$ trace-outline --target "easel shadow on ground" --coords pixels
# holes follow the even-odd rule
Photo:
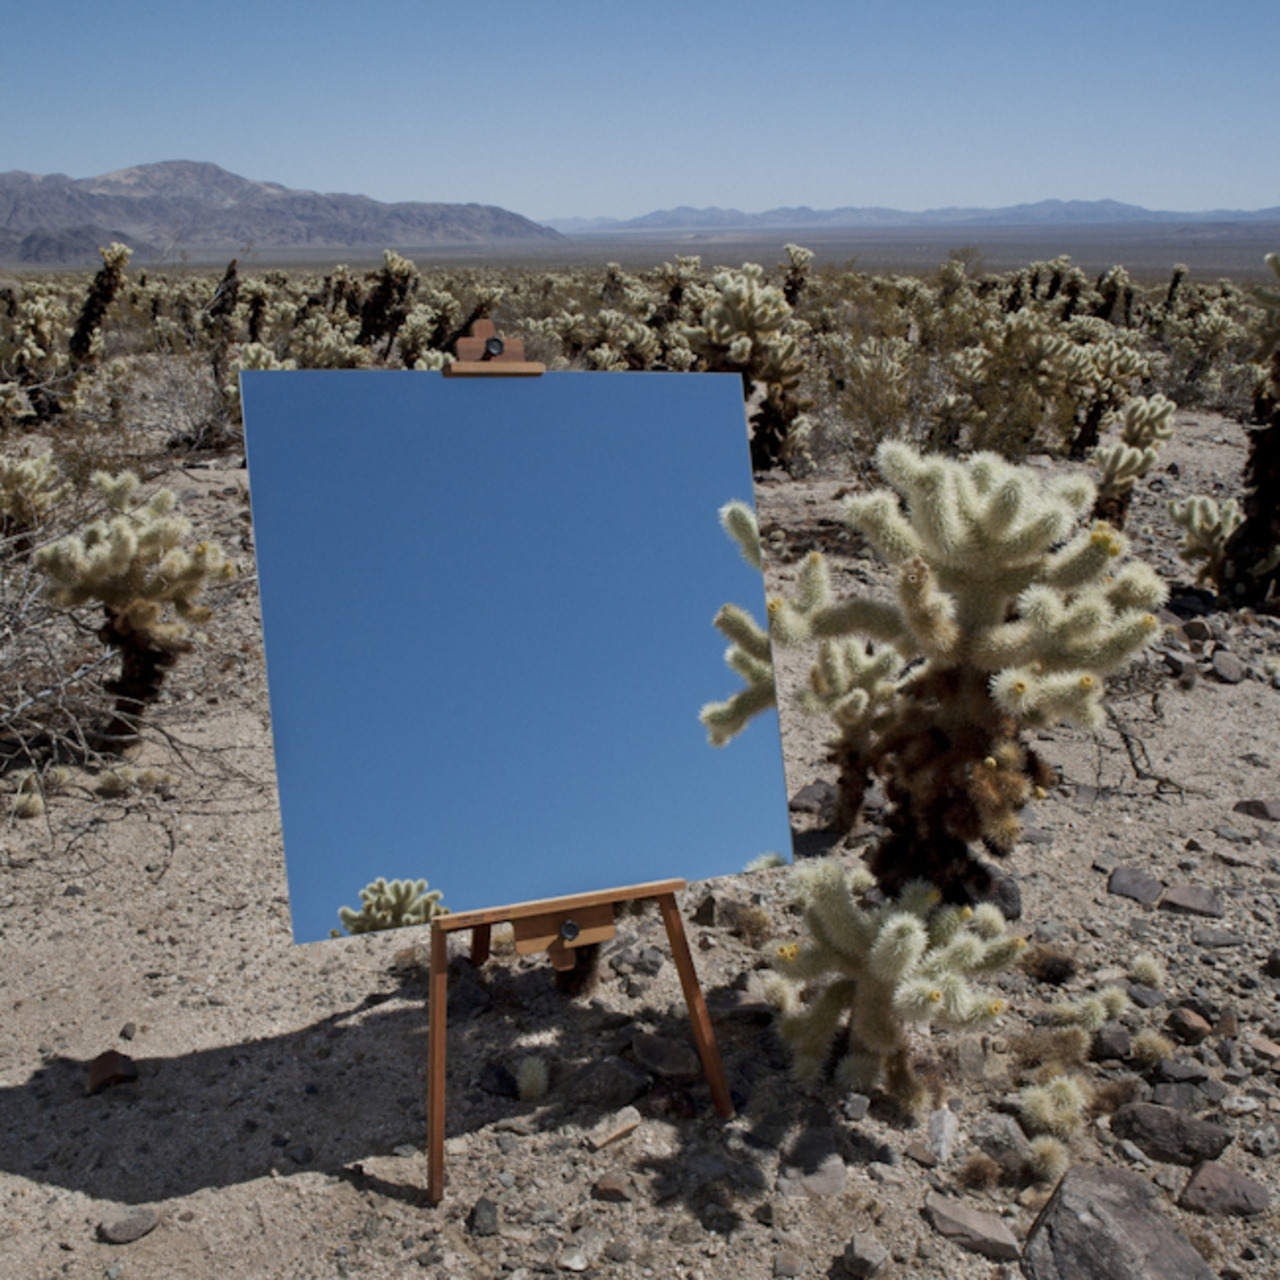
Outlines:
[[[52,1057],[23,1084],[0,1090],[0,1169],[24,1178],[125,1204],[154,1203],[269,1176],[324,1172],[386,1196],[426,1206],[426,1160],[405,1160],[402,1180],[389,1158],[402,1143],[421,1148],[425,1140],[427,1020],[425,973],[291,1033],[170,1057],[137,1057],[138,1079],[87,1097],[88,1061]],[[450,969],[450,1057],[461,1069],[449,1080],[448,1137],[477,1134],[504,1117],[526,1116],[534,1134],[588,1130],[617,1107],[573,1103],[572,1079],[583,1066],[610,1056],[626,1056],[638,1023],[654,1034],[692,1044],[684,1003],[624,1015],[595,1001],[569,999],[553,989],[550,966],[515,967],[493,959],[479,971],[459,957]],[[669,1121],[679,1146],[672,1154],[637,1159],[620,1143],[617,1161],[648,1177],[654,1199],[683,1203],[709,1230],[731,1232],[752,1205],[772,1195],[778,1163],[817,1166],[839,1121],[835,1109],[795,1090],[762,1087],[786,1075],[786,1051],[760,1013],[715,1019],[721,1052],[739,1115],[730,1132],[715,1115],[706,1081],[678,1086],[657,1081],[633,1101],[642,1116]],[[511,1065],[531,1050],[521,1044],[531,1031],[555,1028],[554,1041],[535,1050],[554,1063],[553,1088],[539,1107],[486,1091],[478,1078],[486,1064]],[[736,993],[713,988],[706,993],[713,1011]]]

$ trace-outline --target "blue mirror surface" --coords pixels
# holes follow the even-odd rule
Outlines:
[[[740,379],[733,375],[552,373],[536,378],[455,378],[424,372],[243,372],[241,380],[275,750],[295,942],[325,939],[372,879],[426,879],[454,912],[680,877],[695,879],[735,872],[764,851],[791,852],[777,717],[721,750],[709,746],[697,712],[738,687],[711,619],[730,600],[764,618],[763,583],[718,525],[719,506],[752,493]]]

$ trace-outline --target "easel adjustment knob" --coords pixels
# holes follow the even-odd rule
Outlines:
[[[491,336],[485,340],[484,347],[484,358],[492,358],[500,356],[504,353],[505,345],[502,339],[496,336]]]
[[[580,931],[579,925],[573,919],[568,919],[561,924],[559,932],[562,939],[566,942],[572,942],[578,938]]]

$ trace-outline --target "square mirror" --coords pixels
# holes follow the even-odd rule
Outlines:
[[[711,619],[726,600],[764,616],[763,582],[719,526],[717,509],[752,492],[741,383],[735,375],[554,373],[534,378],[458,378],[413,371],[242,372],[241,383],[275,751],[295,942],[326,939],[372,879],[425,879],[456,912],[680,877],[692,879],[733,873],[767,850],[791,856],[777,714],[722,750],[710,747],[697,713],[738,687]]]

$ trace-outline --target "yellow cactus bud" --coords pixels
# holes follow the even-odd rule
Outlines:
[[[961,908],[960,915],[966,921],[972,918],[974,914],[973,907],[966,905]]]
[[[1079,680],[1079,686],[1082,691],[1089,691],[1093,689],[1097,686],[1097,680],[1093,675],[1085,673]]]
[[[983,762],[984,766],[989,769],[994,770],[998,767],[998,763],[994,756],[987,756]]]
[[[995,1017],[1000,1016],[1005,1010],[1007,1006],[1007,1002],[1001,998],[996,998],[989,1003],[988,1008],[988,1012],[990,1016]]]
[[[781,959],[787,961],[793,961],[798,957],[799,951],[799,944],[793,943],[779,945],[777,949],[777,956]]]
[[[1042,801],[1048,797],[1048,791],[1042,786],[1037,785],[1034,789],[1035,798]]]

